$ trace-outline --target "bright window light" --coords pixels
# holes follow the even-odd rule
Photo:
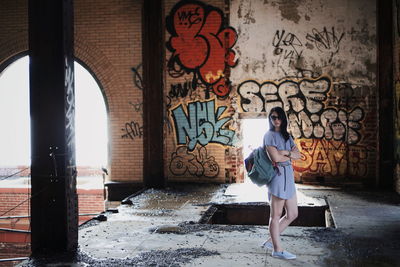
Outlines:
[[[75,62],[75,95],[76,115],[75,123],[76,131],[76,156],[77,166],[90,166],[94,167],[99,166],[107,167],[107,112],[103,96],[97,83],[91,74],[82,66],[79,63]]]
[[[263,139],[264,135],[269,128],[268,119],[264,118],[262,119],[243,119],[241,125],[243,136],[243,157],[246,158],[253,150],[257,148],[263,144]],[[247,175],[245,175],[245,182],[247,182]]]
[[[0,132],[0,165],[5,167],[22,165],[23,166],[30,166],[30,143],[29,98],[29,58],[26,56],[9,65],[0,75],[0,123],[2,126]]]
[[[29,97],[29,57],[25,56],[9,65],[0,75],[0,122],[2,126],[0,132],[0,167],[17,166],[30,166],[30,130]],[[77,166],[81,166],[98,167],[107,165],[107,114],[103,96],[97,83],[90,73],[81,65],[75,62],[75,100],[76,116],[75,120],[76,136],[76,162]]]

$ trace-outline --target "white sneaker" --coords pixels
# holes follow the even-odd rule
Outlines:
[[[285,251],[279,252],[273,251],[271,255],[273,257],[283,259],[295,259],[296,257],[297,256],[289,252]]]
[[[272,242],[268,241],[265,241],[261,246],[263,248],[269,250],[273,250],[273,246]]]

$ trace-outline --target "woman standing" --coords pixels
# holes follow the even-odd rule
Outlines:
[[[268,198],[270,202],[270,213],[269,226],[270,238],[263,243],[262,247],[273,250],[272,255],[274,257],[284,259],[296,259],[295,255],[283,249],[280,239],[280,235],[289,224],[298,217],[298,212],[296,190],[294,180],[294,173],[291,161],[301,158],[300,153],[292,138],[287,131],[287,118],[284,111],[281,107],[273,107],[269,114],[269,123],[270,127],[268,132],[264,135],[263,144],[271,160],[276,163],[278,170],[276,175],[268,186]],[[285,216],[281,218],[283,211],[285,207]]]

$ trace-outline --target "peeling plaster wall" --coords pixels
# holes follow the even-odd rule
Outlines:
[[[249,74],[254,79],[262,79],[279,80],[286,77],[297,77],[302,75],[299,70],[308,71],[304,75],[316,75],[325,74],[350,83],[375,85],[376,73],[375,65],[376,49],[375,0],[355,1],[346,0],[330,1],[326,0],[278,1],[232,0],[230,24],[237,29],[239,36],[235,49],[240,58],[240,66],[232,70],[232,78],[234,82],[249,78]]]
[[[236,112],[240,114],[258,114],[269,111],[273,106],[283,106],[289,118],[290,129],[304,157],[295,163],[296,179],[302,181],[322,176],[325,180],[344,181],[364,181],[375,178],[377,167],[377,137],[376,48],[376,2],[372,0],[365,1],[341,0],[336,1],[320,0],[283,1],[232,0],[230,11],[230,25],[237,30],[238,40],[234,48],[239,59],[238,65],[232,69],[230,78],[236,89],[238,106]]]

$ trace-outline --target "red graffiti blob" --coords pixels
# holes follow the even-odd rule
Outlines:
[[[193,70],[198,68],[203,65],[207,57],[207,51],[208,49],[206,40],[202,37],[198,35],[202,26],[204,18],[204,10],[196,5],[185,5],[177,11],[174,17],[174,24],[177,37],[172,37],[170,41],[173,48],[176,49],[175,55],[179,57],[181,64],[185,67]]]
[[[204,7],[198,3],[188,3],[179,7],[171,15],[173,18],[170,42],[171,50],[173,53],[171,59],[176,59],[176,62],[184,69],[189,72],[195,72],[204,84],[209,85],[217,96],[224,97],[228,95],[230,91],[230,85],[229,80],[226,76],[229,71],[229,68],[235,66],[235,54],[232,48],[237,39],[237,35],[234,29],[229,27],[223,29],[222,20],[222,12],[215,8],[208,6]]]

